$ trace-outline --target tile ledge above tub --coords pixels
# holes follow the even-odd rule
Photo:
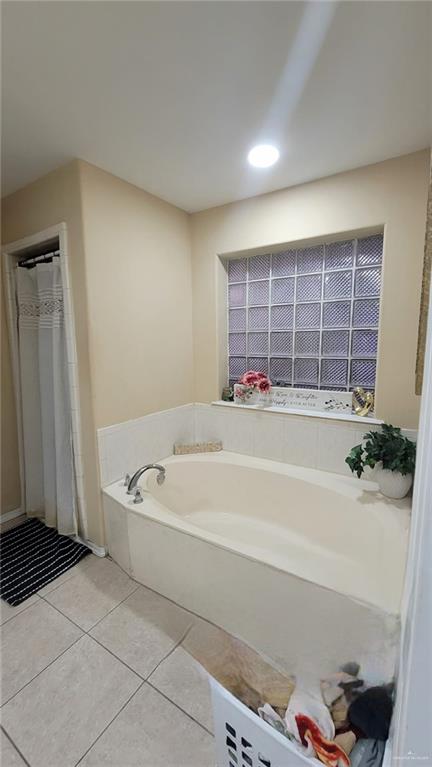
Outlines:
[[[352,413],[344,413],[332,411],[323,411],[298,408],[270,406],[268,407],[256,405],[246,405],[220,400],[211,402],[212,406],[230,407],[236,409],[266,412],[281,414],[296,415],[324,419],[359,423],[373,425],[381,425],[385,421],[369,416],[359,416]]]

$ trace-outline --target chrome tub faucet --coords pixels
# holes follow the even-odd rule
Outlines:
[[[156,479],[158,484],[162,485],[165,480],[166,470],[162,465],[158,464],[147,464],[136,471],[131,478],[127,474],[125,480],[125,484],[127,484],[127,494],[133,494],[136,487],[138,481],[144,472],[148,471],[153,469],[158,471]]]

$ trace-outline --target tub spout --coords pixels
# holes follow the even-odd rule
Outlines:
[[[132,495],[138,481],[144,472],[153,469],[158,471],[157,480],[158,485],[162,485],[165,480],[166,469],[162,465],[156,464],[149,464],[142,467],[135,472],[131,478],[128,484],[127,493]]]

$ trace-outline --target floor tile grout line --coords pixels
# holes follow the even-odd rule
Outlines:
[[[130,576],[132,581],[133,580],[145,589],[155,594],[165,600],[176,606],[180,610],[192,616],[199,621],[203,622],[215,628],[223,631],[219,625],[186,607],[183,606],[170,597],[167,596],[147,585],[138,582]]]
[[[143,681],[147,681],[162,663],[177,649],[187,636],[192,627],[190,625],[183,635],[169,651],[156,665],[147,676],[144,676],[139,672],[128,664],[124,659],[117,655],[99,640],[89,632],[87,635],[117,660],[123,664],[127,668],[139,677]]]
[[[140,679],[141,683],[129,699],[130,700],[141,687],[144,683],[148,683],[150,687],[160,694],[180,711],[197,724],[207,733],[213,737],[213,733],[164,693],[154,684],[149,679],[156,671],[169,657],[177,648],[181,646],[195,624],[191,623],[187,628],[181,637],[164,657],[158,662],[147,677],[143,677],[141,674],[131,667],[122,659],[104,645],[90,633],[93,629],[137,591],[140,587],[148,590],[166,600],[195,619],[204,620],[196,614],[167,597],[137,581],[124,571],[131,581],[136,584],[136,588],[125,597],[100,619],[90,629],[85,630],[46,598],[50,594],[75,577],[67,579],[55,589],[52,589],[46,596],[36,595],[56,610],[61,615],[68,620],[82,632],[81,636],[70,645],[71,647],[84,636],[88,636],[126,668]],[[58,656],[2,705],[5,705],[42,673],[48,668],[70,648],[67,648]],[[127,701],[112,721],[114,720],[129,701]],[[105,730],[98,737],[95,742],[99,739]],[[85,754],[78,760],[80,761],[84,758]],[[37,602],[30,606],[34,606]]]
[[[201,727],[206,733],[214,737],[214,734],[209,730],[200,722],[196,719],[188,712],[184,709],[177,703],[170,698],[169,698],[167,694],[162,691],[154,684],[147,679],[145,682],[147,684],[154,690],[161,695],[170,703],[173,705],[195,723]]]
[[[37,600],[33,602],[15,614],[11,616],[1,623],[0,627],[2,628],[4,626],[12,620],[14,619],[23,613],[31,607],[35,606],[37,604]],[[40,599],[44,598],[37,593],[34,595],[32,595],[28,598],[31,599],[31,597],[36,595]],[[5,601],[7,600],[2,600]]]
[[[9,698],[1,704],[1,708],[3,708],[10,702],[29,685],[37,678],[42,674],[70,649],[78,642],[82,639],[84,635],[82,633],[81,636],[77,637],[74,641],[57,656],[53,659],[31,679],[27,682]]]
[[[104,557],[99,557],[96,559],[100,559],[103,561],[109,561],[117,568],[127,576],[130,581],[136,584],[136,588],[134,589],[115,606],[105,615],[97,621],[97,623],[89,629],[89,631],[95,627],[99,623],[118,606],[131,596],[139,587],[141,585],[134,579],[122,568],[108,555]],[[68,578],[68,579],[52,590],[45,595],[38,595],[43,598],[59,588],[72,579],[72,578]],[[88,568],[84,568],[82,572],[76,574],[73,578],[77,577],[79,575],[83,575]]]
[[[47,584],[36,592],[28,597],[29,600],[34,596],[44,600],[53,607],[49,601],[44,598],[48,595],[52,593],[62,586],[82,573],[76,573],[74,574],[64,580],[45,594],[40,593],[43,589],[50,585],[53,581]],[[24,608],[14,615],[11,616],[1,623],[0,626],[4,626],[13,619],[24,612],[30,607],[34,606],[37,602],[37,601],[30,604]],[[81,571],[85,573],[85,570]],[[9,605],[12,607],[14,606]],[[7,600],[2,600],[5,601]],[[67,617],[69,616],[64,616]]]
[[[185,631],[181,638],[167,654],[167,655],[163,657],[151,672],[145,681],[154,689],[161,694],[164,698],[170,702],[191,719],[200,726],[213,737],[213,733],[209,730],[200,722],[173,700],[168,695],[158,688],[156,684],[152,683],[150,680],[153,675],[157,670],[182,644],[193,628],[195,624],[192,623]]]
[[[90,632],[94,629],[97,624],[87,631],[82,630],[86,636],[90,637],[94,641],[102,648],[129,670],[142,680],[142,683],[146,682],[154,689],[186,715],[213,737],[213,733],[165,694],[155,685],[149,681],[151,677],[156,671],[184,641],[193,628],[195,624],[193,623],[187,627],[180,639],[179,639],[170,650],[156,665],[145,678],[138,671],[127,664],[122,658],[118,656],[95,637]],[[118,606],[129,598],[125,597]],[[61,615],[65,615],[57,608],[56,608]],[[137,589],[136,589],[128,596],[131,596]],[[112,608],[111,613],[117,608]],[[78,624],[73,624],[80,628]],[[104,618],[97,622],[100,623]],[[137,588],[141,586],[139,583]],[[143,685],[141,684],[137,690]]]
[[[108,648],[100,641],[90,634],[85,634],[92,640],[119,662],[126,668],[139,678],[143,682],[147,681],[145,677],[130,666],[123,660],[112,651]]]
[[[148,588],[130,578],[136,584],[136,588],[129,594],[125,597],[95,624],[90,629],[86,630],[70,618],[57,607],[47,600],[45,596],[39,597],[52,607],[58,611],[61,615],[69,620],[86,635],[88,636],[131,671],[144,681],[147,681],[150,677],[157,669],[174,651],[177,647],[181,645],[195,624],[189,625],[182,636],[170,650],[156,665],[152,670],[149,675],[145,677],[125,662],[122,658],[117,655],[107,647],[91,633],[94,629],[98,625],[113,612],[140,588]],[[151,591],[164,599],[166,598],[150,589]],[[195,617],[194,613],[186,612],[190,614]],[[179,605],[178,607],[183,610]],[[177,604],[173,602],[171,604]]]
[[[5,728],[2,724],[0,724],[0,728],[3,732],[5,736],[9,741],[17,752],[27,767],[31,767],[30,763],[28,761],[25,757],[24,755],[15,743]]]
[[[51,607],[59,613],[62,617],[66,619],[70,622],[77,628],[81,631],[83,635],[88,633],[88,632],[72,619],[60,610],[57,606],[53,604],[48,600],[44,597],[40,597],[47,605]]]
[[[186,630],[181,638],[164,658],[162,658],[149,675],[145,681],[154,689],[186,715],[213,737],[215,736],[207,727],[200,722],[173,700],[165,693],[157,687],[157,685],[151,681],[151,678],[160,666],[182,645],[184,641],[196,624],[191,624]]]
[[[85,572],[85,568],[81,571],[73,574],[69,577],[64,579],[61,583],[51,589],[45,594],[50,594],[55,591],[63,585],[69,581],[75,578],[79,575]],[[48,583],[40,589],[29,596],[28,599],[31,599],[32,596],[36,596],[40,598],[40,599],[44,599],[46,595],[42,595],[40,592],[52,583],[54,583],[56,578]],[[35,603],[33,603],[15,615],[13,615],[0,624],[2,626],[4,625],[15,617],[23,612]],[[81,561],[77,563],[74,567],[78,566],[80,562],[85,560],[85,556]],[[62,577],[63,574],[57,577]],[[12,605],[9,606],[13,607]]]
[[[108,554],[107,557],[111,561],[125,573],[132,581],[136,583],[138,587],[140,586],[145,589],[168,601],[177,607],[181,610],[199,619],[211,623],[202,617],[188,608],[183,606],[171,598],[165,595],[151,587],[140,582],[123,568]]]
[[[168,653],[161,658],[156,665],[147,676],[143,676],[142,674],[125,662],[123,658],[119,656],[113,651],[108,648],[105,644],[91,633],[98,624],[102,622],[105,618],[127,600],[142,584],[138,584],[136,589],[132,592],[114,607],[102,618],[93,626],[87,631],[85,630],[73,621],[70,621],[86,635],[89,637],[132,672],[138,676],[143,681],[147,681],[151,676],[168,657],[183,643],[195,624],[193,623],[189,625],[180,638],[168,652]],[[62,616],[67,617],[58,607],[52,605]]]
[[[45,596],[52,593],[60,588],[68,582],[73,579],[81,575],[85,574],[92,561],[90,556],[86,567],[84,567],[78,572],[65,579],[59,584],[53,588],[44,595],[42,595],[38,592],[35,593],[42,598],[45,598]],[[110,561],[118,567],[120,566],[111,559],[108,555],[104,557],[96,557],[99,559]],[[86,562],[87,557],[83,557],[74,567],[78,566],[82,563]],[[126,571],[124,571],[120,568],[128,577],[132,582],[133,580]],[[47,585],[38,591],[41,591],[52,583],[54,583],[54,581],[49,582]],[[57,577],[62,577],[61,575]]]
[[[193,627],[191,624],[186,630],[181,637],[173,647],[158,663],[146,678],[145,678],[107,648],[88,632],[83,632],[81,636],[52,661],[3,704],[4,706],[8,703],[20,692],[39,676],[80,640],[86,635],[96,643],[130,671],[141,681],[136,689],[113,718],[106,726],[89,748],[80,758],[75,767],[79,764],[82,760],[112,723],[140,689],[146,683],[180,711],[202,728],[208,734],[213,737],[213,733],[204,725],[196,719],[157,687],[156,685],[149,681],[151,677],[159,667],[182,643]],[[65,615],[59,610],[57,611],[62,615]],[[79,628],[78,624],[74,624]]]
[[[113,652],[91,633],[95,627],[111,613],[131,596],[139,587],[138,585],[137,588],[121,601],[93,626],[87,630],[84,629],[76,623],[64,613],[56,606],[51,604],[45,597],[39,597],[48,603],[47,604],[56,609],[59,614],[66,618],[78,628],[87,636],[100,646],[132,672],[138,676],[142,681],[146,681],[156,670],[159,666],[185,639],[192,627],[193,626],[189,626],[180,639],[174,646],[157,664],[147,677],[145,677],[129,665],[120,657]]]
[[[149,681],[150,677],[154,674],[161,665],[163,663],[167,660],[182,643],[189,633],[192,628],[194,624],[193,624],[187,628],[182,636],[175,644],[167,654],[158,662],[154,668],[146,678],[146,681]]]
[[[192,616],[196,619],[204,622],[219,629],[221,627],[211,621],[177,602],[173,599],[165,595],[151,587],[138,581],[118,564],[116,563],[109,554],[102,558],[110,561],[126,575],[130,580],[136,584],[136,588],[126,597],[114,607],[102,618],[87,631],[79,627],[80,628],[87,633],[92,630],[122,603],[126,600],[141,587],[149,591],[163,599],[169,602],[180,610]],[[43,595],[41,598],[46,599]]]
[[[126,662],[107,647],[91,633],[95,627],[111,613],[131,596],[138,589],[136,589],[132,592],[114,607],[93,626],[87,630],[84,629],[76,623],[64,613],[56,606],[47,601],[48,604],[58,611],[61,615],[69,620],[78,628],[83,632],[83,635],[87,636],[120,662],[143,681],[147,679],[130,666]]]
[[[141,681],[137,688],[133,692],[125,702],[114,716],[103,729],[97,737],[90,746],[75,764],[74,767],[78,765],[95,745],[105,732],[114,722],[120,714],[130,702],[137,693],[142,687],[145,683],[145,680],[140,677]]]
[[[65,578],[62,582],[58,584],[48,591],[46,594],[50,594],[57,590],[63,585],[67,583],[71,580],[72,580],[81,574],[85,572],[85,568],[83,570],[74,574],[71,574],[70,577]],[[41,591],[52,583],[56,582],[53,580],[41,589],[39,590]],[[46,595],[43,595],[38,592],[36,592],[42,599]]]
[[[90,632],[102,621],[112,612],[130,597],[136,591],[138,587],[137,587],[119,602],[112,608],[101,618],[93,625],[89,629],[85,629],[77,623],[65,613],[56,605],[50,602],[47,598],[51,592],[45,596],[39,597],[42,599],[49,605],[58,611],[62,616],[66,618],[77,627],[85,634],[91,636]]]
[[[141,584],[137,584],[136,588],[132,591],[117,604],[112,608],[101,618],[85,633],[88,633],[98,626],[102,621],[122,604],[137,591],[140,585]]]
[[[19,693],[59,659],[64,654],[76,644],[84,636],[88,636],[139,679],[140,683],[132,694],[98,736],[88,749],[80,758],[75,767],[80,763],[108,728],[115,720],[136,694],[142,687],[146,683],[169,702],[212,737],[214,737],[212,732],[204,725],[187,712],[154,684],[149,679],[179,646],[180,647],[192,629],[195,624],[191,623],[184,632],[181,637],[174,645],[166,655],[159,661],[146,678],[142,677],[136,670],[130,667],[127,663],[112,652],[90,633],[100,622],[124,602],[139,588],[144,585],[134,581],[136,584],[136,588],[115,606],[93,626],[87,631],[66,615],[57,607],[49,602],[45,597],[38,594],[39,598],[46,602],[49,606],[53,607],[57,612],[68,620],[82,632],[80,636],[67,648],[55,658],[10,698],[3,705],[8,703]],[[187,610],[184,612],[188,613],[195,618],[195,614]],[[30,766],[23,756],[26,765]],[[30,606],[37,605],[37,601]],[[177,605],[171,599],[172,604]],[[13,741],[9,738],[14,746]],[[164,599],[163,595],[159,595]]]
[[[145,677],[144,677],[136,671],[114,653],[110,650],[100,641],[90,633],[93,630],[94,626],[87,631],[85,630],[76,623],[69,618],[57,607],[48,602],[46,603],[55,608],[58,613],[72,622],[75,626],[81,630],[82,636],[86,636],[92,640],[102,648],[105,650],[113,657],[125,666],[129,670],[137,676],[143,681],[145,681]],[[115,609],[117,608],[113,608],[113,610]],[[95,626],[97,625],[99,624],[95,624]],[[126,600],[121,600],[124,601]]]
[[[212,732],[200,722],[170,698],[149,680],[152,675],[156,670],[182,643],[192,627],[188,628],[182,637],[170,651],[163,658],[151,672],[147,678],[144,678],[96,640],[90,635],[85,633],[74,642],[44,668],[2,705],[4,706],[9,702],[54,663],[86,635],[92,639],[123,665],[135,674],[140,681],[138,686],[125,702],[116,714],[104,728],[92,744],[76,763],[74,767],[78,767],[79,764],[93,747],[103,734],[107,730],[145,683],[158,693],[212,737],[214,737]],[[2,728],[10,741],[22,758],[27,766],[31,767],[30,765],[8,734],[2,725]]]
[[[75,761],[74,767],[78,767],[78,766],[89,752],[96,744],[102,736],[113,723],[142,687],[146,683],[145,680],[140,677],[142,681],[125,702],[114,716],[103,729],[87,750],[84,753],[76,763]]]

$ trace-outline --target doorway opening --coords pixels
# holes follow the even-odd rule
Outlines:
[[[6,297],[6,307],[16,406],[20,472],[21,500],[20,513],[30,517],[38,517],[49,527],[78,541],[86,541],[88,537],[87,515],[84,493],[84,480],[75,330],[69,274],[66,225],[63,223],[5,246],[3,253],[3,268]]]

